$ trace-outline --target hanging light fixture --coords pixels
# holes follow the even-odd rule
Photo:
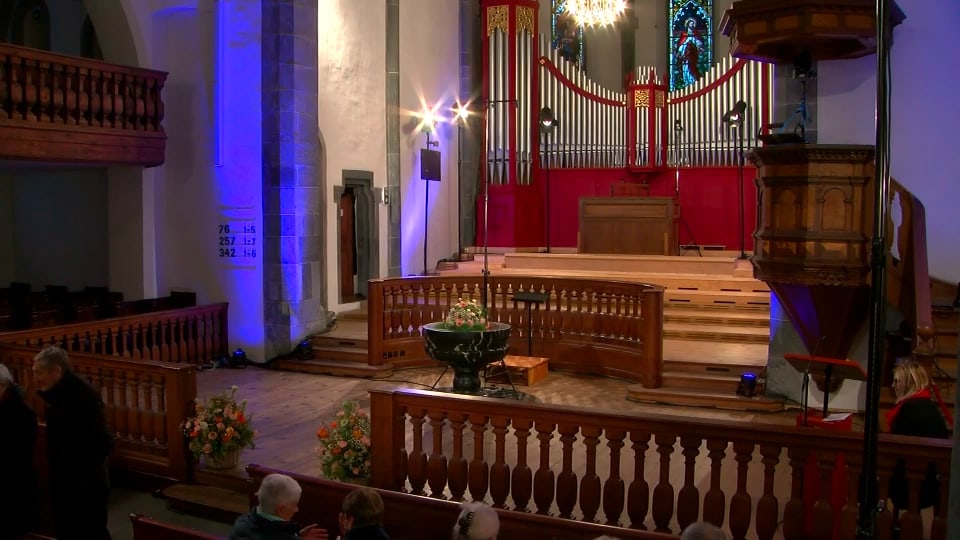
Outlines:
[[[565,4],[567,12],[574,17],[578,24],[582,26],[605,26],[614,24],[619,16],[623,13],[626,7],[624,0],[566,0]]]

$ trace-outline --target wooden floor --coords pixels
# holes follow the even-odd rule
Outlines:
[[[316,476],[322,473],[315,452],[317,441],[315,434],[324,419],[330,419],[344,400],[357,400],[365,407],[369,406],[368,389],[391,387],[428,388],[444,370],[440,367],[403,370],[384,380],[372,380],[270,370],[256,367],[244,369],[221,369],[198,373],[198,390],[201,399],[237,384],[239,397],[247,400],[254,427],[258,430],[257,447],[242,454],[242,463],[256,463]],[[522,389],[544,402],[618,412],[652,412],[687,418],[696,417],[789,425],[794,423],[796,412],[756,413],[695,407],[681,407],[630,402],[625,399],[630,383],[608,378],[572,375],[552,371],[542,382]],[[452,374],[448,373],[439,386],[452,385]]]

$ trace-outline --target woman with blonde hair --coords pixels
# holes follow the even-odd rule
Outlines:
[[[452,535],[452,540],[496,540],[499,529],[499,517],[495,510],[480,502],[466,502],[461,504],[462,509],[453,528]]]
[[[949,438],[949,425],[953,425],[953,420],[936,387],[931,381],[926,368],[910,359],[898,364],[894,370],[892,387],[896,400],[895,405],[886,415],[891,434],[933,438]],[[920,486],[920,503],[921,517],[924,522],[925,537],[929,537],[928,533],[932,515],[924,509],[939,506],[940,483],[935,465],[930,463]],[[905,464],[903,459],[898,459],[889,486],[890,501],[895,509],[894,516],[899,517],[900,512],[907,509],[909,488],[905,473]]]

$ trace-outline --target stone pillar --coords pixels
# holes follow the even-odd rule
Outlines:
[[[476,244],[476,198],[478,194],[479,155],[481,151],[483,127],[483,106],[481,92],[482,70],[482,59],[480,47],[480,16],[479,3],[475,0],[460,0],[460,73],[459,96],[461,103],[468,104],[471,114],[466,128],[461,131],[462,140],[461,173],[459,177],[461,198],[459,202],[461,229],[460,243],[466,247]]]
[[[303,338],[326,328],[331,315],[326,311],[323,215],[326,200],[320,166],[321,150],[318,117],[318,9],[316,0],[262,0],[262,44],[263,236],[265,359],[271,359],[291,351]]]
[[[401,213],[400,130],[400,26],[400,15],[399,0],[386,0],[386,45],[385,49],[386,81],[385,95],[386,113],[387,190],[389,219],[388,228],[388,277],[398,277],[402,274]]]

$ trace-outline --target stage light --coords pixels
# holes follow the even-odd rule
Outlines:
[[[748,397],[754,397],[757,383],[757,377],[755,373],[745,372],[741,376],[736,393],[741,396]]]
[[[314,358],[312,343],[310,339],[306,338],[298,344],[295,350],[295,354],[298,360],[310,360]]]
[[[549,141],[551,134],[553,134],[559,125],[559,120],[554,114],[550,107],[544,107],[540,110],[539,117],[539,124],[540,132],[547,144],[545,155],[546,156],[544,169],[546,173],[545,179],[546,195],[546,252],[550,254],[551,250],[550,232],[551,228],[551,212],[550,179],[551,157]]]
[[[744,101],[740,100],[735,104],[734,108],[727,112],[723,116],[723,122],[732,128],[737,128],[743,123],[747,105]]]
[[[455,120],[459,126],[465,126],[468,118],[469,118],[470,114],[469,110],[466,105],[458,103],[456,107],[453,111],[455,116]]]
[[[248,362],[247,356],[245,352],[242,348],[237,348],[232,354],[230,361],[230,367],[236,368],[240,368],[245,367]]]
[[[429,135],[431,133],[435,130],[437,122],[437,118],[433,110],[429,109],[426,109],[420,113],[420,131]]]

